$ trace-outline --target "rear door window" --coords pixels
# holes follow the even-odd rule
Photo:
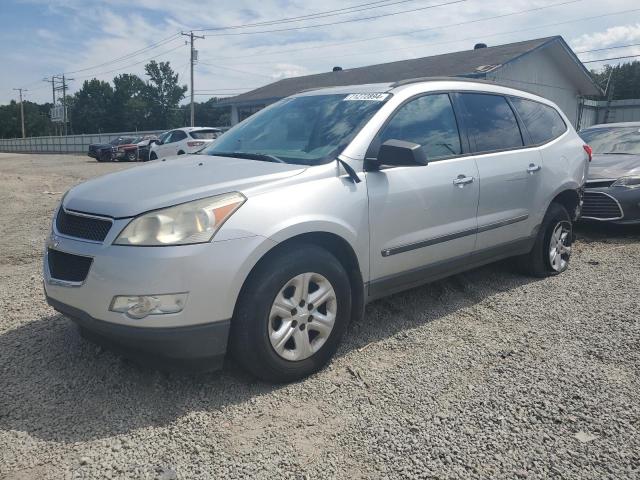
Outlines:
[[[422,145],[426,151],[428,160],[435,160],[450,157],[461,154],[461,143],[457,124],[452,105],[448,94],[432,94],[422,96],[410,101],[399,108],[380,134],[379,139],[380,144],[391,139],[408,141]]]
[[[531,138],[532,144],[542,144],[551,141],[561,135],[568,129],[560,114],[553,108],[547,105],[534,101],[516,97],[512,97],[511,100]]]
[[[479,153],[517,148],[524,146],[522,135],[514,113],[504,96],[480,93],[462,93],[460,95],[466,111],[464,115],[466,127],[469,133],[473,151]]]

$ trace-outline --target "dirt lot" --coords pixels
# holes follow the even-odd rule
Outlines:
[[[99,164],[85,157],[0,154],[0,479],[83,478],[311,478],[640,478],[640,230],[580,229],[570,271],[558,277],[538,281],[512,273],[508,261],[378,301],[368,307],[364,320],[351,325],[339,354],[326,370],[298,384],[275,386],[259,383],[232,365],[217,373],[196,375],[166,374],[142,369],[81,339],[72,324],[47,306],[42,294],[40,257],[52,213],[63,191],[82,180],[133,165]]]

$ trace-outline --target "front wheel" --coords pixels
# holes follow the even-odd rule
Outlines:
[[[155,152],[151,152],[149,156],[149,160],[157,160],[158,158],[156,153]]]
[[[292,250],[276,252],[262,262],[252,274],[240,295],[232,325],[230,342],[232,351],[237,361],[256,376],[266,381],[285,382],[301,379],[321,369],[329,360],[335,352],[348,323],[351,311],[351,289],[347,274],[338,260],[323,248],[313,245],[303,245]]]
[[[132,151],[127,153],[127,159],[129,162],[133,162],[139,160],[135,151]]]
[[[542,277],[557,275],[563,272],[568,268],[572,250],[573,235],[571,217],[565,208],[557,203],[552,203],[549,208],[543,220],[533,248],[530,253],[518,258],[520,270],[533,276]]]

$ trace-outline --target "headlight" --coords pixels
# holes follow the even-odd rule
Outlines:
[[[149,246],[180,245],[192,244],[209,242],[216,232],[229,217],[247,200],[241,193],[233,192],[226,194],[210,197],[147,213],[132,220],[119,235],[114,244],[121,245]]]
[[[627,177],[622,177],[615,181],[612,185],[614,187],[619,187],[636,188],[640,187],[640,176],[625,176]]]

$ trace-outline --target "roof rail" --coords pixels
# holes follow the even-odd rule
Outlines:
[[[435,76],[433,77],[421,77],[410,79],[401,80],[391,84],[389,88],[394,88],[410,84],[417,83],[435,81],[455,81],[464,82],[481,83],[495,85],[501,85],[495,82],[479,79],[471,77],[443,76]]]

